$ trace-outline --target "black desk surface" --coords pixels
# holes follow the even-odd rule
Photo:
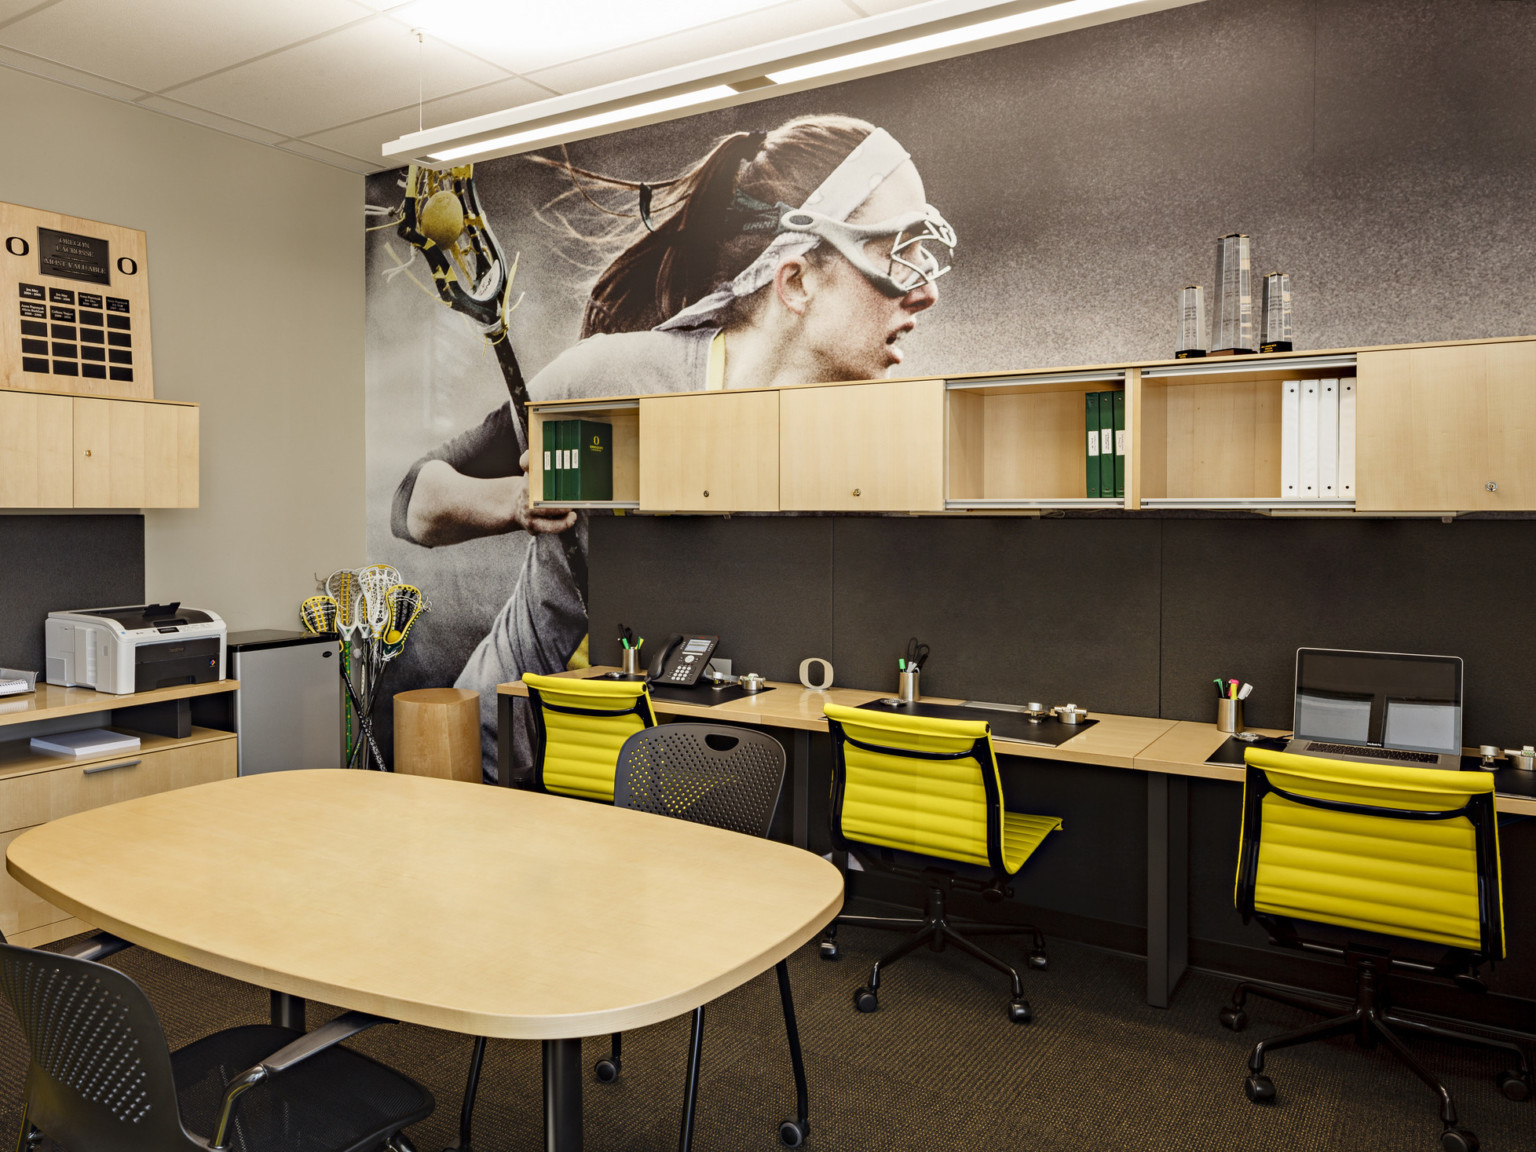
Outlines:
[[[994,709],[921,702],[903,704],[893,698],[886,698],[859,705],[864,709],[914,716],[989,722],[993,736],[1044,747],[1057,747],[1098,723],[1093,718],[1076,725],[1063,724],[1053,716],[1035,722],[1021,713]]]

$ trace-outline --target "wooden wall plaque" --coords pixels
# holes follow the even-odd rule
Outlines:
[[[153,399],[147,247],[145,232],[0,202],[0,386],[6,389],[138,399]]]

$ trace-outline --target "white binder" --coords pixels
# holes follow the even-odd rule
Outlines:
[[[1281,459],[1281,497],[1285,499],[1298,498],[1299,438],[1299,381],[1284,381],[1282,399]]]
[[[1356,440],[1356,379],[1343,377],[1339,382],[1338,463],[1338,486],[1339,498],[1353,501],[1356,497],[1355,484]]]
[[[1299,434],[1298,496],[1302,499],[1311,500],[1319,498],[1319,441],[1318,437],[1320,398],[1320,381],[1314,380],[1301,381],[1300,395]]]
[[[1330,500],[1338,498],[1339,393],[1337,379],[1319,380],[1318,435],[1318,449],[1319,497]]]

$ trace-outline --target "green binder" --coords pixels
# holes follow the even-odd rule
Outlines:
[[[1100,496],[1107,499],[1113,497],[1115,489],[1115,457],[1113,404],[1116,393],[1102,391],[1099,395],[1099,413],[1100,447],[1099,461],[1100,469]]]
[[[585,420],[569,421],[572,426],[570,457],[572,484],[567,498],[577,501],[612,501],[613,494],[612,427],[610,423]]]
[[[1088,391],[1085,395],[1085,425],[1087,433],[1086,482],[1086,497],[1091,499],[1099,498],[1101,489],[1101,479],[1099,459],[1100,436],[1099,421],[1100,393]]]
[[[1125,423],[1125,393],[1121,390],[1113,393],[1113,420],[1114,460],[1113,466],[1114,478],[1113,496],[1122,499],[1125,495],[1125,466],[1126,462],[1125,449],[1126,444]]]
[[[559,500],[562,496],[560,480],[562,475],[560,468],[561,458],[560,451],[563,422],[546,419],[542,422],[542,500]]]

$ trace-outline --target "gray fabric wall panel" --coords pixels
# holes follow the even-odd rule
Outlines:
[[[44,672],[43,622],[49,611],[141,603],[144,595],[144,517],[137,515],[0,515],[0,564],[6,596],[5,610],[0,615],[0,665]]]

